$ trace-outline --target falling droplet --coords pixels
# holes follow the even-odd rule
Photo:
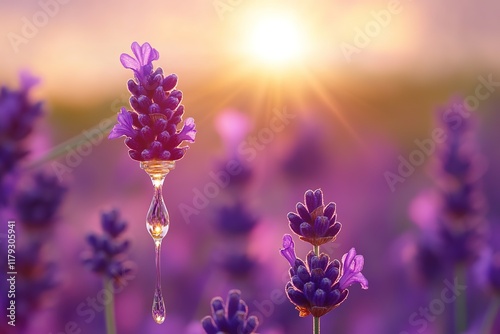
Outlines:
[[[152,316],[154,320],[157,324],[161,324],[164,322],[166,313],[165,309],[164,300],[162,294],[161,289],[157,286],[155,290],[152,308]]]

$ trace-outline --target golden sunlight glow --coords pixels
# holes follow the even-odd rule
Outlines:
[[[297,60],[302,56],[304,49],[302,32],[300,30],[299,22],[290,16],[276,14],[256,18],[255,21],[250,23],[251,30],[249,38],[249,53],[262,61],[275,65]]]

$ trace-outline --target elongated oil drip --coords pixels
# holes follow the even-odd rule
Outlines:
[[[154,294],[152,310],[152,316],[156,323],[160,324],[164,322],[166,314],[165,308],[164,301],[161,289],[161,276],[160,261],[161,241],[155,241],[155,251],[156,273],[156,284]]]
[[[154,194],[146,219],[146,226],[148,231],[154,240],[155,248],[156,281],[153,300],[152,311],[152,316],[155,322],[159,324],[164,322],[166,314],[165,306],[161,286],[161,263],[160,259],[161,251],[161,244],[164,237],[168,232],[170,223],[169,219],[169,215],[162,196],[162,186],[166,175],[174,167],[174,163],[169,161],[147,161],[140,164],[141,166],[150,176],[154,187]]]

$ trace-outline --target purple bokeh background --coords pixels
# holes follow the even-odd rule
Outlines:
[[[259,316],[259,334],[299,334],[311,332],[312,318],[300,318],[284,293],[289,265],[279,254],[283,234],[290,233],[286,213],[293,211],[307,189],[322,188],[326,202],[335,201],[342,229],[336,241],[320,248],[337,260],[352,247],[366,258],[363,273],[371,283],[367,291],[352,286],[347,301],[320,320],[323,333],[354,334],[453,333],[453,302],[424,326],[411,324],[410,316],[438,298],[452,276],[441,275],[426,281],[415,264],[419,241],[429,241],[418,222],[435,213],[414,201],[435,188],[436,151],[430,152],[401,183],[388,184],[385,173],[397,173],[402,161],[421,150],[415,142],[430,139],[437,126],[435,112],[454,96],[476,96],[479,85],[491,76],[494,82],[500,81],[497,19],[490,17],[499,4],[487,0],[482,6],[448,1],[433,3],[426,1],[412,2],[350,63],[343,58],[339,44],[352,41],[355,29],[370,21],[370,11],[387,8],[387,2],[356,1],[345,5],[321,1],[302,16],[314,33],[313,57],[285,71],[266,68],[232,53],[234,43],[242,42],[238,32],[247,12],[258,10],[264,2],[241,2],[221,21],[211,2],[161,3],[111,2],[98,6],[69,1],[15,53],[7,37],[0,42],[0,84],[18,88],[17,73],[27,67],[42,80],[33,91],[32,100],[43,100],[45,112],[24,144],[32,151],[19,167],[22,188],[29,172],[44,171],[59,176],[67,191],[50,233],[39,234],[44,240],[44,260],[55,263],[56,287],[46,294],[24,330],[0,326],[7,333],[60,334],[71,321],[84,333],[105,333],[104,311],[87,312],[90,299],[98,297],[103,281],[80,262],[87,249],[85,237],[100,230],[100,214],[116,207],[129,225],[123,237],[130,240],[129,258],[134,264],[134,272],[123,291],[115,295],[117,333],[203,333],[199,321],[210,312],[210,299],[239,288],[251,314]],[[162,55],[155,65],[179,76],[178,88],[184,92],[185,117],[195,117],[198,132],[195,142],[164,181],[164,197],[172,224],[162,246],[162,283],[167,313],[164,325],[158,325],[150,318],[155,276],[153,243],[145,228],[145,217],[154,191],[149,178],[129,156],[122,140],[107,141],[107,133],[94,132],[128,103],[126,80],[132,75],[119,64],[119,56],[134,40],[151,43]],[[500,212],[498,130],[500,122],[500,87],[492,86],[471,116],[477,121],[472,136],[485,165],[479,185],[485,200],[486,243],[498,252]],[[499,294],[480,278],[481,258],[466,266],[468,333],[479,333],[491,303]],[[30,17],[40,9],[35,0],[20,4],[0,0],[2,36],[22,30],[22,17]],[[240,202],[256,224],[240,233],[224,233],[220,210]],[[29,245],[28,231],[18,224],[16,232],[19,248]],[[70,139],[87,134],[87,155],[79,153],[83,144],[68,147]],[[11,212],[2,212],[1,264],[5,262],[5,223]],[[312,247],[295,239],[297,255],[303,258]],[[235,160],[242,170],[229,177],[228,162]],[[497,313],[491,334],[500,331],[500,319]],[[304,9],[298,1],[287,3],[286,8]],[[69,167],[63,174],[55,162]],[[274,6],[285,6],[281,1],[273,1]]]

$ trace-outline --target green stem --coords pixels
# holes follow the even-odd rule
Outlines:
[[[500,296],[495,296],[491,303],[490,304],[489,308],[482,326],[481,333],[486,334],[492,333],[493,327],[495,320],[495,319],[498,314],[500,307]]]
[[[320,318],[318,317],[313,317],[313,334],[320,334]],[[319,256],[319,246],[315,245],[313,245],[313,249],[316,256]]]
[[[105,304],[105,315],[107,334],[116,334],[116,330],[114,310],[114,305],[113,282],[111,278],[104,277],[104,286],[106,290],[110,292],[110,300],[106,303]]]
[[[313,334],[320,334],[320,318],[318,317],[313,317]]]
[[[49,161],[51,161],[63,155],[68,155],[70,150],[76,148],[84,143],[88,143],[89,139],[85,133],[83,132],[54,147],[49,151],[45,153],[45,155],[30,163],[25,169],[29,170],[40,167],[40,166]],[[116,122],[116,114],[110,117],[103,120],[101,124],[105,121],[109,124],[103,128],[97,125],[90,129],[92,132],[97,134],[103,136],[113,127]]]
[[[455,333],[462,333],[466,330],[467,326],[467,302],[466,291],[464,291],[463,295],[457,297],[455,303],[454,313],[455,327]],[[466,266],[458,264],[455,268],[455,274],[458,282],[462,283],[466,283]]]

